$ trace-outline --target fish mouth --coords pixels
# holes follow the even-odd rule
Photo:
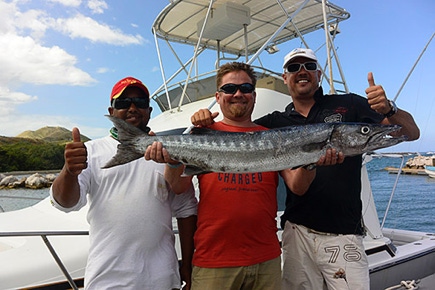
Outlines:
[[[374,132],[366,141],[365,147],[370,150],[379,149],[395,145],[404,141],[408,141],[408,137],[404,135],[395,137],[390,134],[399,131],[402,126],[396,125],[385,125],[380,128],[378,132]],[[364,126],[363,128],[360,130],[364,130]]]

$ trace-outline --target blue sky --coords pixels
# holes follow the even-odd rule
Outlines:
[[[102,116],[107,113],[110,90],[116,81],[129,75],[139,78],[154,92],[162,82],[151,26],[158,14],[170,1],[154,1],[130,0],[123,1],[95,0],[0,0],[0,92],[0,136],[15,136],[26,130],[35,130],[45,126],[79,127],[82,134],[95,138],[107,135],[110,122]],[[367,85],[367,72],[373,71],[376,84],[382,84],[389,98],[394,98],[405,78],[431,36],[435,31],[435,2],[431,0],[418,0],[411,2],[392,0],[362,0],[356,1],[336,0],[331,2],[345,8],[352,16],[340,24],[341,33],[336,40],[340,59],[350,91],[362,95]],[[435,98],[431,85],[434,81],[435,43],[433,39],[398,98],[396,104],[413,115],[423,134],[419,140],[394,146],[388,151],[435,151]],[[280,52],[274,55],[274,60],[267,66],[276,71],[281,71],[282,58],[290,49],[302,45],[297,40],[279,46]],[[186,47],[186,53],[192,55],[192,47]],[[159,113],[155,105],[154,115]]]

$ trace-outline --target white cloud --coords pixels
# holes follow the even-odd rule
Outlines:
[[[15,106],[21,104],[37,100],[37,96],[32,96],[19,92],[11,92],[8,87],[0,86],[0,116],[8,116],[8,115],[13,113],[15,109]],[[15,128],[15,125],[12,125],[11,128]],[[4,124],[1,125],[4,126]]]
[[[114,71],[106,67],[102,67],[97,69],[97,73],[102,74],[106,73],[110,71]]]
[[[25,102],[37,100],[37,96],[29,96],[29,95],[18,92],[10,92],[9,88],[1,86],[0,87],[0,102],[11,104],[12,103],[16,104],[25,103]],[[4,106],[1,106],[0,104],[0,108]]]
[[[45,12],[40,10],[29,10],[23,13],[17,11],[13,20],[15,27],[17,33],[26,35],[29,30],[29,35],[38,40],[42,39],[48,27],[46,22],[47,16]]]
[[[5,34],[0,37],[0,72],[0,84],[6,84],[12,81],[17,82],[37,84],[56,84],[79,85],[88,85],[95,80],[87,73],[75,67],[77,61],[76,58],[57,46],[49,47],[45,47],[37,43],[30,37],[24,37],[12,34]]]
[[[48,0],[51,2],[56,3],[69,7],[78,7],[80,6],[82,1],[80,0]]]
[[[143,38],[139,35],[127,35],[118,29],[114,29],[105,24],[101,24],[89,17],[87,17],[81,14],[79,14],[72,18],[60,19],[55,20],[52,27],[72,38],[84,38],[89,40],[92,42],[99,42],[114,45],[124,46],[143,43]]]
[[[108,8],[108,7],[107,3],[105,1],[101,0],[89,0],[87,5],[90,10],[91,8],[92,13],[95,14],[101,14],[105,11],[103,10]]]
[[[1,1],[0,2],[0,18],[2,19],[0,22],[0,33],[4,33],[15,30],[15,26],[14,19],[12,16],[16,13],[16,8],[14,3],[8,3]]]

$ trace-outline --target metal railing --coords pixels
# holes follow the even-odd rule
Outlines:
[[[75,290],[79,289],[71,276],[68,272],[65,266],[56,252],[54,248],[50,242],[47,236],[68,236],[85,235],[89,235],[89,231],[39,231],[29,232],[0,232],[0,237],[23,237],[36,236],[40,236],[60,269],[66,278],[70,286]]]

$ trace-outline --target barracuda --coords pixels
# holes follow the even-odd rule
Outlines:
[[[172,158],[186,164],[184,175],[191,175],[209,172],[226,172],[233,173],[277,171],[316,163],[328,148],[334,148],[344,153],[345,156],[353,156],[383,148],[392,146],[406,140],[405,136],[395,138],[388,135],[401,127],[397,125],[389,125],[354,123],[324,123],[287,127],[263,131],[247,132],[225,132],[199,128],[194,128],[191,134],[179,135],[150,136],[139,129],[116,117],[107,116],[114,124],[118,131],[119,144],[117,153],[103,168],[108,168],[127,163],[139,158],[143,158],[147,147],[155,141],[160,141],[167,150]]]

